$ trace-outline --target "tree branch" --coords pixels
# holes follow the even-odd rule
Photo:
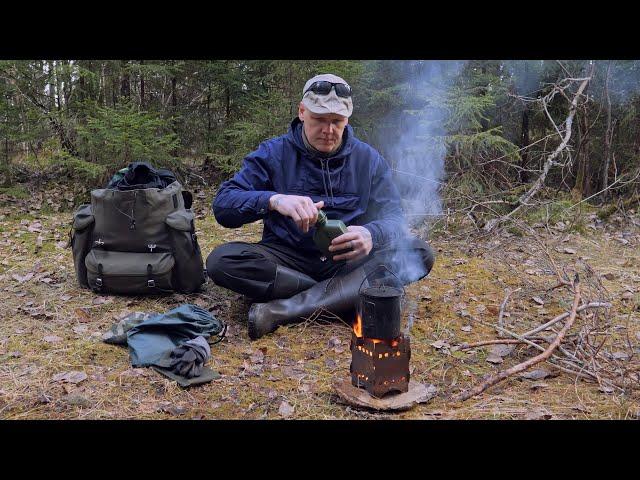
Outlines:
[[[483,392],[487,389],[512,375],[523,371],[537,364],[550,358],[554,350],[559,346],[567,332],[574,323],[577,313],[578,305],[580,301],[580,283],[577,273],[573,283],[575,293],[572,308],[567,321],[554,340],[544,352],[528,360],[492,376],[481,384],[454,397],[453,401],[464,401]]]

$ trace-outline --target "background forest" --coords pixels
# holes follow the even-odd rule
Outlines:
[[[553,199],[597,203],[623,198],[637,201],[640,142],[639,61],[620,60],[572,61],[494,60],[450,61],[385,61],[151,60],[6,60],[0,62],[0,186],[5,189],[28,180],[80,180],[88,188],[102,186],[112,173],[132,161],[143,160],[175,169],[188,181],[194,173],[211,185],[229,177],[240,165],[242,158],[266,138],[284,133],[295,114],[305,80],[320,72],[334,72],[353,84],[355,112],[350,121],[358,136],[380,150],[396,171],[406,155],[392,143],[422,121],[440,120],[437,127],[414,132],[414,147],[435,141],[443,149],[439,167],[426,155],[419,157],[410,170],[414,174],[427,171],[444,195],[444,207],[465,212],[481,225],[480,213],[502,214],[513,208],[544,170],[550,154],[561,144],[566,131],[564,123],[582,78],[589,78],[577,100],[569,141],[550,163],[544,184]],[[424,73],[439,67],[438,75]]]
[[[0,287],[3,309],[0,315],[0,418],[248,418],[252,419],[465,418],[640,418],[640,60],[300,61],[278,60],[0,60]],[[304,82],[315,74],[332,72],[346,79],[354,90],[354,114],[349,120],[357,136],[380,151],[391,166],[414,234],[430,242],[437,256],[430,275],[406,287],[403,321],[411,337],[411,379],[429,387],[433,395],[406,412],[372,411],[345,406],[336,395],[334,384],[349,373],[352,325],[316,315],[252,342],[247,335],[247,299],[210,282],[199,293],[133,297],[96,294],[78,285],[68,241],[74,209],[90,200],[90,189],[102,188],[116,171],[139,159],[173,170],[193,196],[198,240],[204,256],[227,241],[258,241],[263,227],[258,221],[232,230],[220,226],[209,209],[219,183],[231,176],[262,140],[285,133],[296,114]],[[213,346],[209,365],[222,375],[215,381],[186,391],[150,369],[133,368],[125,349],[102,342],[104,333],[133,312],[163,312],[187,302],[204,307],[228,324],[226,338]]]

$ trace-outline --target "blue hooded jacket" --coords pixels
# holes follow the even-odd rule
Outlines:
[[[398,190],[392,180],[390,167],[380,153],[354,136],[352,127],[348,124],[343,134],[343,144],[334,156],[327,158],[315,157],[305,146],[302,137],[302,122],[296,117],[292,122],[287,134],[261,142],[257,150],[245,157],[241,170],[232,178],[221,185],[212,204],[214,215],[220,225],[229,228],[235,228],[264,218],[263,241],[283,243],[289,246],[315,254],[319,252],[313,241],[313,226],[305,235],[291,219],[268,209],[269,198],[276,193],[310,197],[315,202],[324,201],[323,210],[329,219],[340,219],[347,225],[362,225],[371,232],[374,248],[378,248],[405,234],[405,222]]]

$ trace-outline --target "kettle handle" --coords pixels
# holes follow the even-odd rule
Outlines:
[[[358,289],[358,293],[360,296],[361,289],[363,284],[369,277],[373,273],[378,271],[381,267],[387,270],[388,271],[397,279],[401,286],[402,290],[402,297],[406,296],[406,292],[404,288],[404,286],[396,274],[388,267],[384,264],[379,264],[379,265],[366,275],[364,279],[362,281]]]

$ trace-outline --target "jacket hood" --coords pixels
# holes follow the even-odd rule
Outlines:
[[[296,149],[297,149],[303,153],[310,154],[304,143],[302,136],[302,131],[303,125],[299,118],[295,117],[292,121],[285,138],[294,145]],[[351,126],[348,123],[343,133],[343,142],[341,147],[336,154],[327,159],[332,159],[343,158],[350,154],[354,147],[355,143],[355,137]]]

